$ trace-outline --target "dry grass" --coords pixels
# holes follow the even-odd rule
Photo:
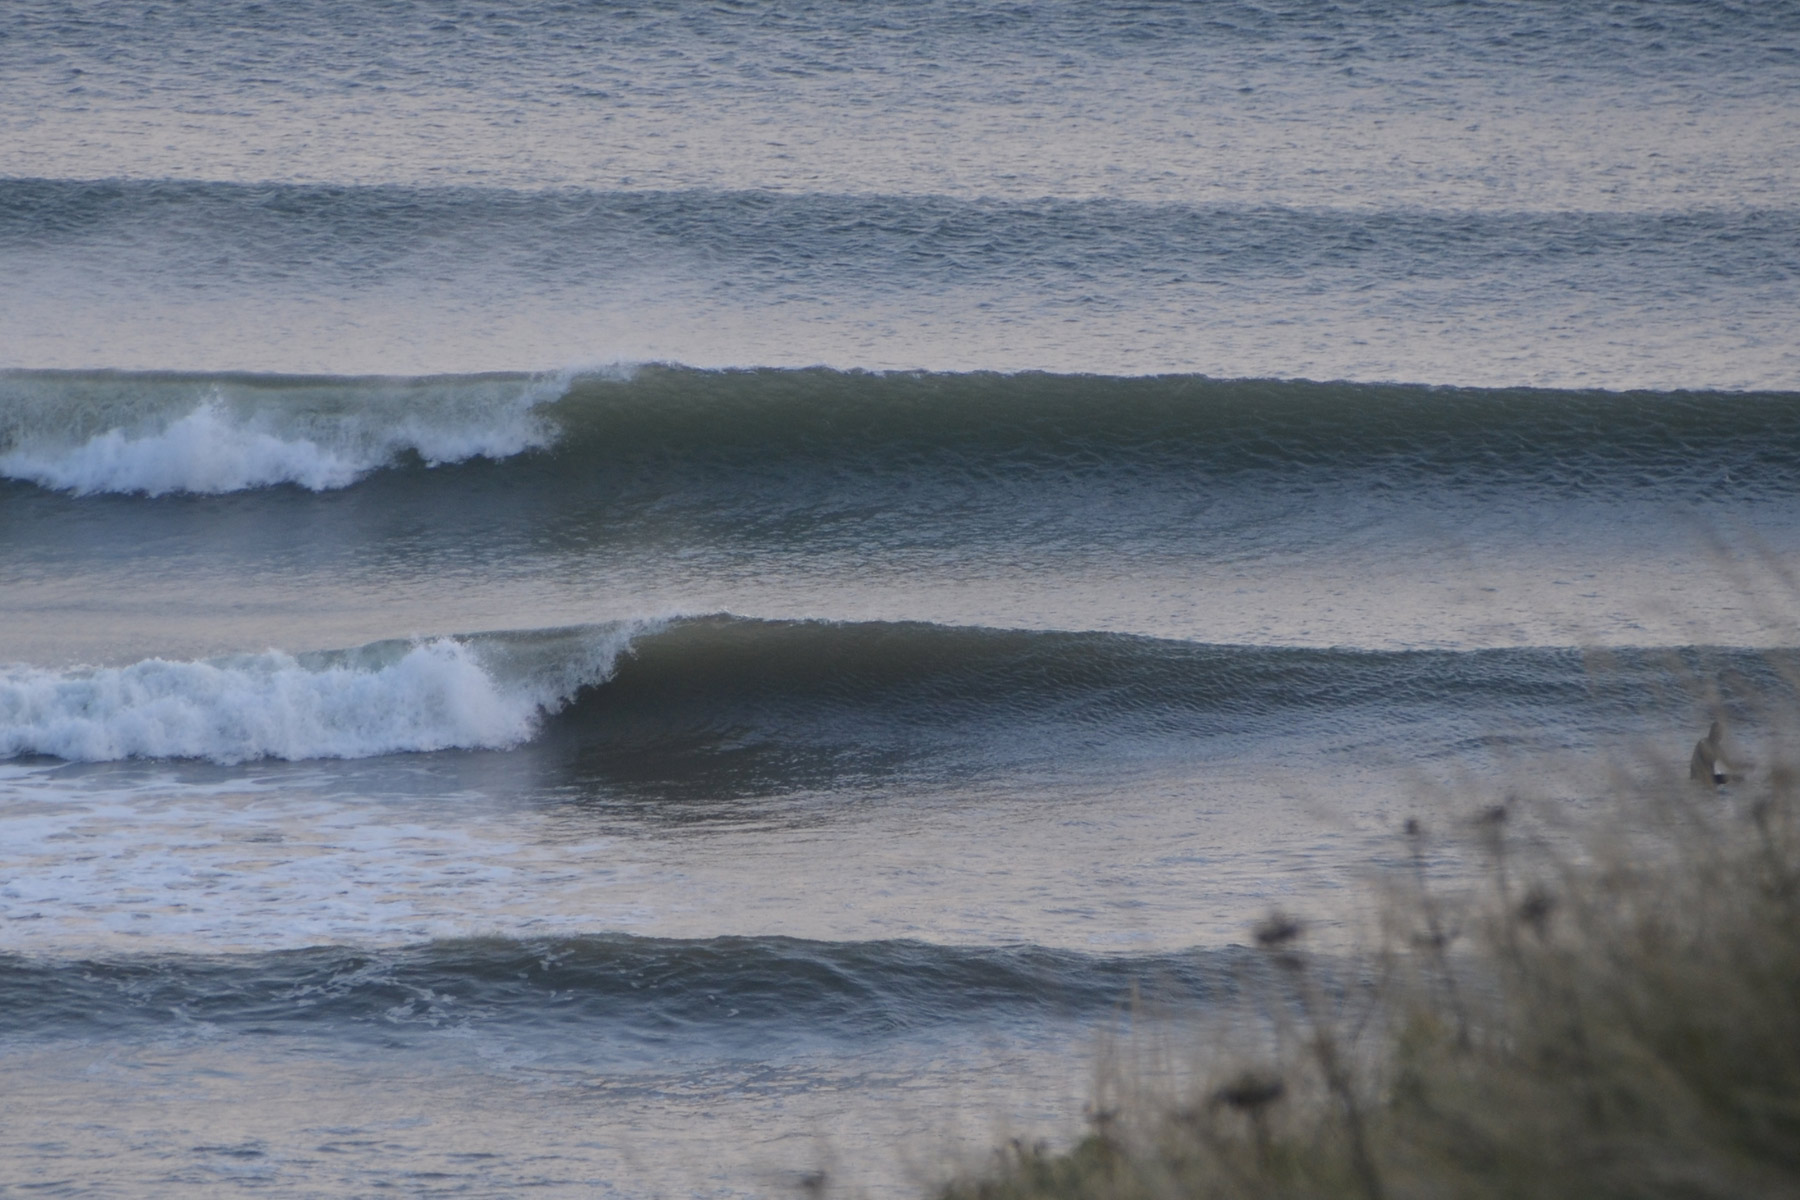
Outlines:
[[[1516,803],[1479,814],[1466,830],[1489,865],[1480,889],[1455,901],[1432,894],[1423,867],[1428,833],[1412,824],[1403,835],[1420,868],[1397,893],[1383,947],[1358,964],[1309,954],[1302,924],[1276,913],[1256,931],[1267,998],[1262,1035],[1237,1039],[1249,1052],[1217,1052],[1211,1073],[1162,1093],[1116,1075],[1090,1110],[1090,1133],[1067,1152],[1016,1143],[940,1192],[942,1200],[1223,1198],[1682,1197],[1800,1197],[1800,791],[1794,771],[1778,767],[1722,790],[1689,785],[1679,767],[1655,784],[1620,781],[1608,816],[1578,837],[1538,838],[1530,810]]]

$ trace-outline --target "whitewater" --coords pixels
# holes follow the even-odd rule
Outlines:
[[[1769,707],[1795,700],[1794,568],[1800,554],[1800,20],[1780,5],[1233,4],[516,5],[489,13],[421,0],[386,6],[18,2],[0,21],[0,916],[0,1189],[117,1196],[787,1195],[818,1177],[868,1196],[909,1197],[1013,1135],[1059,1142],[1080,1131],[1098,1047],[1169,1014],[1225,1010],[1254,984],[1248,930],[1273,908],[1299,914],[1327,956],[1365,935],[1409,819],[1446,834],[1506,795],[1576,818],[1620,769],[1682,772],[1694,737],[1722,714],[1754,763]],[[1422,870],[1453,890],[1471,864],[1436,840]]]

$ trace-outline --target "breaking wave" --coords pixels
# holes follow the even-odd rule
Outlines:
[[[1765,696],[1786,695],[1790,652],[1707,650],[1615,652],[1607,671],[1595,673],[1573,648],[1389,652],[1200,644],[1105,632],[1023,631],[922,623],[764,620],[724,614],[446,637],[295,656],[275,651],[196,662],[150,659],[119,668],[0,668],[0,758],[34,754],[86,762],[185,757],[223,762],[349,758],[455,749],[505,749],[533,741],[576,776],[620,782],[682,779],[703,788],[800,786],[857,775],[874,781],[931,762],[969,765],[1118,764],[1166,755],[1211,755],[1299,736],[1317,747],[1390,755],[1416,739],[1411,757],[1521,738],[1549,749],[1635,728],[1649,694],[1715,658]]]
[[[288,484],[319,491],[346,487],[384,467],[433,466],[479,459],[506,460],[510,479],[569,488],[752,492],[773,478],[782,493],[808,496],[852,478],[902,478],[923,488],[997,480],[1171,477],[1170,484],[1252,477],[1373,478],[1379,488],[1408,483],[1640,493],[1653,488],[1786,496],[1800,444],[1800,394],[1463,389],[1409,385],[1000,373],[878,373],[816,369],[705,370],[654,364],[547,376],[511,374],[402,378],[0,371],[0,474],[71,493],[214,494]]]
[[[219,494],[285,484],[321,491],[346,487],[370,472],[413,455],[429,467],[476,458],[505,458],[551,444],[557,432],[537,409],[566,390],[561,378],[475,377],[417,380],[355,380],[15,372],[0,379],[0,474],[71,493]]]
[[[444,637],[416,643],[379,643],[350,652],[297,656],[275,651],[204,661],[145,660],[125,667],[54,670],[18,666],[0,669],[0,756],[45,755],[73,761],[111,761],[132,758],[196,758],[230,763],[256,759],[357,758],[399,752],[512,747],[532,737],[543,714],[563,707],[580,687],[607,679],[632,630],[616,626],[565,636],[547,661],[534,668],[505,646]],[[538,636],[536,644],[559,643],[553,634]]]

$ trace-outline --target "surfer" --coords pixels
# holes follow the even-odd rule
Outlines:
[[[1690,763],[1690,778],[1695,781],[1723,784],[1729,779],[1728,767],[1721,754],[1723,732],[1721,723],[1715,719],[1711,725],[1707,735],[1696,743]]]

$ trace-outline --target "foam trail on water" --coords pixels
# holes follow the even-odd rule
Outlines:
[[[382,402],[325,411],[273,403],[258,396],[229,395],[219,386],[181,408],[150,402],[150,412],[119,412],[114,422],[84,438],[50,422],[29,422],[0,455],[0,474],[79,495],[129,493],[157,496],[175,493],[220,494],[289,483],[316,491],[341,488],[411,452],[432,466],[482,457],[498,460],[552,444],[557,429],[535,409],[567,388],[567,379],[535,382],[503,398],[473,396],[374,398]]]
[[[619,628],[587,641],[576,663],[564,663],[556,672],[512,680],[487,661],[479,644],[445,637],[415,644],[397,654],[308,661],[277,651],[202,662],[149,659],[124,667],[59,671],[23,666],[0,668],[0,758],[36,753],[80,762],[169,757],[234,762],[256,759],[355,758],[402,752],[513,747],[534,736],[540,716],[563,706],[581,686],[603,682],[629,643],[632,630]]]

